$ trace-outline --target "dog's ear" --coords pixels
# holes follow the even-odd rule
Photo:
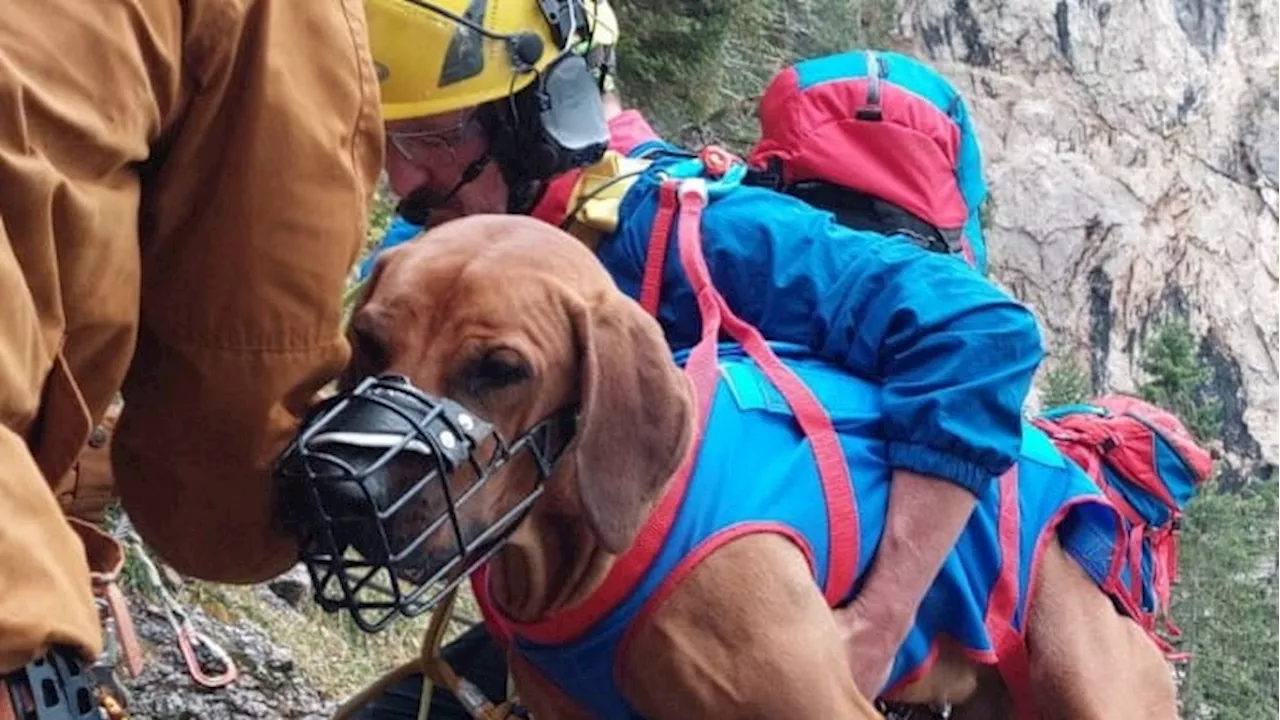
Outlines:
[[[618,554],[629,548],[653,505],[682,460],[690,442],[694,412],[686,378],[676,366],[657,322],[643,312],[638,304],[613,291],[571,310],[578,347],[581,404],[576,446],[577,476],[581,501],[587,517],[605,550]]]

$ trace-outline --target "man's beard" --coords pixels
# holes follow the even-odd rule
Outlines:
[[[428,187],[424,185],[413,190],[402,198],[396,208],[396,213],[410,223],[424,227],[428,225],[433,210],[439,205],[441,198]]]
[[[434,213],[444,209],[451,199],[456,202],[456,197],[450,198],[427,185],[423,185],[411,191],[400,200],[396,207],[396,213],[412,224],[424,227],[428,226]],[[508,183],[506,214],[529,214],[540,198],[545,184],[531,181],[526,181],[513,185]],[[456,208],[457,214],[466,215],[465,208]]]

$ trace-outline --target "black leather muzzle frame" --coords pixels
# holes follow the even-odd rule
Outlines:
[[[396,615],[411,617],[428,611],[500,548],[544,491],[544,485],[573,437],[576,407],[563,407],[507,443],[490,424],[449,399],[430,396],[399,375],[370,377],[313,409],[274,467],[279,518],[298,539],[301,557],[311,577],[315,602],[328,612],[348,610],[358,626],[370,634],[385,628]],[[528,451],[538,472],[534,488],[484,527],[462,521],[461,512],[509,461]],[[441,530],[451,535],[451,548],[427,547],[427,540]],[[450,477],[466,467],[473,479],[463,488],[451,488]],[[476,457],[488,438],[493,449],[484,460]]]

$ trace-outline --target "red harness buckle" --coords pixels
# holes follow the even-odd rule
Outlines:
[[[733,165],[744,163],[741,159],[729,151],[719,146],[713,145],[708,145],[699,152],[699,158],[702,162],[708,175],[717,179],[721,178]]]

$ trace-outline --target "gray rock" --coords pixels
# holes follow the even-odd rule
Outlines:
[[[1224,404],[1224,470],[1231,481],[1265,474],[1280,461],[1277,409],[1280,285],[1277,191],[1277,7],[1274,2],[1201,0],[1141,3],[1082,0],[1056,4],[1033,0],[920,0],[902,4],[895,47],[927,59],[958,84],[970,102],[986,159],[991,187],[988,239],[995,278],[1038,311],[1049,346],[1077,348],[1077,358],[1091,369],[1096,391],[1133,392],[1142,381],[1137,352],[1157,322],[1172,317],[1185,318],[1202,341],[1202,354],[1214,369],[1213,385]]]
[[[130,713],[135,720],[318,720],[330,717],[338,703],[329,699],[297,673],[289,650],[275,644],[262,629],[243,619],[231,626],[219,623],[197,608],[187,606],[197,627],[225,649],[237,665],[238,679],[224,688],[208,689],[195,683],[187,672],[178,647],[175,633],[161,610],[136,597],[129,597],[128,602],[145,655],[144,671],[138,679],[122,676],[122,683],[131,694]]]
[[[299,564],[280,576],[267,583],[267,587],[278,597],[286,602],[290,606],[296,609],[311,594],[311,584],[310,577],[304,565]]]

